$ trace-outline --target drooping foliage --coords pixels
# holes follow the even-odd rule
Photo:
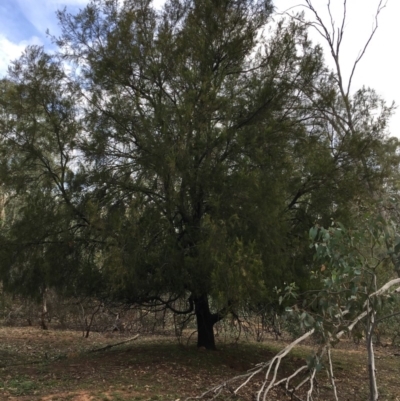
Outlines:
[[[392,110],[371,90],[363,89],[344,104],[336,84],[335,75],[325,66],[321,48],[310,43],[305,25],[289,20],[271,24],[272,5],[266,0],[169,0],[160,12],[148,0],[112,1],[95,0],[76,15],[58,12],[62,35],[54,40],[59,50],[54,57],[33,46],[12,66],[1,88],[1,188],[10,199],[0,238],[6,247],[1,263],[2,279],[12,288],[23,288],[34,294],[39,284],[131,303],[154,303],[173,308],[172,300],[187,298],[189,311],[196,311],[200,346],[214,347],[212,325],[240,306],[250,307],[271,301],[273,288],[290,279],[307,287],[310,252],[307,242],[308,230],[316,221],[326,224],[331,217],[352,222],[355,203],[369,204],[371,191],[382,192],[397,162],[396,141],[385,138],[385,124]],[[352,108],[351,128],[347,116],[349,103]]]

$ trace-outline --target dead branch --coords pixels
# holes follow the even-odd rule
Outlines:
[[[10,364],[0,364],[0,368],[6,368],[18,366],[29,365],[40,364],[45,362],[45,360],[41,359],[37,360],[30,361],[22,362],[21,362]]]
[[[196,397],[188,397],[185,401],[202,399],[211,395],[214,400],[224,389],[229,391],[236,396],[240,389],[247,385],[254,377],[266,370],[264,379],[260,389],[257,393],[256,401],[266,400],[268,394],[272,388],[279,386],[284,385],[285,391],[289,392],[293,395],[298,390],[307,383],[310,382],[310,387],[307,393],[307,400],[311,400],[314,386],[314,381],[316,370],[312,369],[304,380],[294,388],[290,389],[290,382],[302,372],[310,368],[306,365],[297,369],[294,373],[287,377],[277,380],[278,371],[282,360],[293,348],[311,336],[315,331],[315,329],[311,329],[284,348],[268,362],[258,364],[246,373],[235,377],[225,382],[215,386]],[[330,336],[327,343],[321,349],[318,356],[321,359],[327,351],[329,366],[329,375],[333,388],[335,399],[338,400],[337,390],[334,378],[331,356],[330,343],[333,339],[339,339],[347,332],[352,331],[356,324],[367,316],[373,309],[367,305],[369,300],[386,292],[392,287],[400,282],[400,278],[394,279],[383,285],[380,289],[369,295],[368,300],[363,304],[367,309],[354,318],[347,326],[345,330],[342,330],[335,335]],[[335,316],[335,318],[341,318],[350,312],[345,310]],[[232,384],[242,381],[235,389],[232,389]]]
[[[351,72],[345,89],[339,61],[339,54],[344,34],[344,30],[347,14],[347,1],[343,0],[343,17],[339,28],[335,28],[335,22],[332,15],[331,8],[331,2],[328,0],[327,8],[328,10],[330,20],[329,24],[331,29],[328,29],[327,24],[322,19],[319,13],[314,6],[312,0],[305,0],[306,5],[302,5],[313,13],[316,21],[309,23],[325,40],[329,47],[335,64],[338,82],[343,98],[348,98],[350,93],[351,85],[356,69],[359,63],[364,56],[378,28],[379,15],[387,5],[387,1],[380,0],[376,9],[374,17],[374,21],[371,32],[365,43],[365,44],[357,56],[352,66]]]
[[[380,289],[373,293],[369,295],[369,299],[375,296],[378,296],[382,294],[391,288],[392,286],[400,283],[400,278],[398,278],[390,281],[383,285]],[[395,292],[398,292],[398,289],[396,289]],[[366,306],[366,303],[363,305]]]
[[[253,377],[261,373],[265,370],[267,370],[262,386],[257,395],[257,401],[260,401],[261,399],[265,400],[269,392],[272,388],[284,383],[285,380],[276,381],[277,375],[281,361],[294,347],[312,335],[315,331],[315,329],[311,329],[300,337],[291,343],[282,350],[271,360],[267,362],[258,364],[246,373],[235,377],[227,381],[217,385],[196,397],[188,397],[185,401],[201,399],[211,395],[214,400],[224,389],[226,389],[236,396],[241,388],[248,384]],[[233,390],[232,389],[232,384],[241,380],[245,380]],[[268,386],[267,385],[272,368],[274,369],[273,376]],[[286,388],[288,389],[289,381],[296,376],[292,375],[293,377],[288,378]],[[296,372],[299,373],[307,368],[307,365]]]
[[[131,338],[124,341],[113,344],[110,344],[106,346],[99,348],[93,349],[87,352],[91,353],[98,352],[110,349],[116,346],[120,345],[136,340],[139,336],[139,334],[137,334],[137,335]]]
[[[331,382],[333,389],[335,400],[335,401],[339,401],[337,393],[337,390],[334,376],[332,360],[331,355],[331,348],[332,347],[328,346],[328,355],[329,371],[328,371]]]

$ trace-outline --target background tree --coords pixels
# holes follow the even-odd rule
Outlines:
[[[90,285],[96,285],[91,273],[93,266],[93,252],[85,228],[88,224],[81,209],[83,201],[80,189],[79,166],[76,154],[76,142],[80,129],[76,92],[67,78],[60,63],[36,46],[27,49],[22,57],[9,68],[9,77],[1,82],[0,104],[2,116],[0,124],[1,129],[0,162],[1,190],[8,200],[3,214],[1,235],[2,253],[0,269],[5,290],[45,301],[46,288],[57,287],[59,291],[68,293],[79,292],[83,285],[90,293]]]

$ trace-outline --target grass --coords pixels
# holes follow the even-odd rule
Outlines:
[[[6,381],[0,382],[0,388],[1,388],[8,392],[12,395],[16,395],[16,396],[32,394],[36,390],[37,386],[35,381],[31,380],[25,376],[18,376]]]
[[[120,341],[119,335],[109,339],[95,333],[88,339],[82,339],[80,333],[56,331],[43,332],[34,328],[0,328],[0,400],[29,401],[175,401],[198,395],[213,385],[245,372],[257,363],[268,360],[286,344],[281,341],[271,341],[260,343],[219,344],[219,352],[198,351],[194,345],[184,346],[178,345],[173,337],[141,337],[136,341],[115,347],[109,350],[91,354],[89,350]],[[345,394],[347,399],[354,401],[367,399],[368,386],[365,348],[344,342],[334,353],[334,364],[339,394]],[[397,383],[400,370],[400,358],[394,355],[398,350],[386,348],[377,348],[378,381],[380,386],[381,401],[400,401],[400,388]],[[282,374],[287,374],[303,364],[305,359],[311,352],[311,346],[302,346],[293,350],[282,366]],[[320,400],[333,400],[330,384],[324,370],[319,373]],[[258,376],[239,395],[238,400],[251,400],[260,383]],[[269,399],[286,400],[288,396],[278,389]]]

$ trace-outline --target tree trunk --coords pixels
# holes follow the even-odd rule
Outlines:
[[[219,320],[217,314],[212,314],[210,311],[208,299],[207,295],[203,295],[199,297],[194,299],[195,312],[197,324],[198,336],[197,347],[203,347],[209,350],[216,350],[214,334],[213,329],[214,324]]]
[[[48,313],[47,306],[47,299],[46,292],[47,294],[47,289],[44,289],[42,297],[42,305],[41,322],[41,326],[43,330],[48,330],[48,327],[46,323],[45,319]]]
[[[369,384],[370,390],[370,401],[377,401],[379,397],[378,389],[377,384],[376,373],[375,356],[373,346],[373,337],[375,321],[375,316],[376,312],[372,310],[370,317],[367,322],[368,326],[367,327],[367,339],[368,361]]]

